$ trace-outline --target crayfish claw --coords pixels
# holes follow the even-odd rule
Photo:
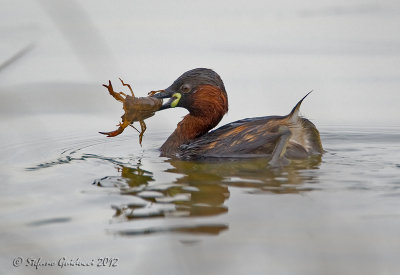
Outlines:
[[[99,133],[107,136],[108,137],[114,137],[122,133],[124,130],[130,123],[129,121],[123,121],[123,122],[118,124],[117,126],[119,126],[117,130],[112,131],[108,132],[99,132]]]
[[[107,136],[108,137],[113,137],[119,135],[121,132],[118,130],[114,130],[116,131],[104,132],[99,132],[99,133]]]
[[[109,94],[115,98],[117,100],[123,103],[125,100],[125,98],[120,94],[122,93],[118,93],[114,91],[110,80],[109,81],[109,85],[107,85],[103,84],[103,86],[107,88],[109,92]]]

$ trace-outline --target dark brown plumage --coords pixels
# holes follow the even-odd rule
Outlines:
[[[168,102],[164,104],[161,110],[173,107],[185,107],[189,112],[178,125],[176,129],[161,147],[161,155],[186,159],[216,158],[231,157],[235,158],[244,157],[271,156],[274,162],[286,164],[286,158],[305,158],[314,154],[321,154],[323,150],[318,131],[312,122],[297,115],[304,96],[287,116],[270,116],[245,119],[230,123],[213,131],[208,132],[216,126],[228,110],[228,100],[224,85],[218,74],[209,69],[200,68],[186,72],[181,76],[169,87],[153,96],[160,98],[171,98]]]

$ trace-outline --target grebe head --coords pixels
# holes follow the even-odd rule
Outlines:
[[[187,108],[191,115],[198,116],[208,116],[212,113],[218,113],[222,117],[228,110],[228,102],[226,90],[222,80],[218,74],[211,69],[201,68],[197,68],[186,72],[178,78],[167,88],[156,93],[153,97],[160,98],[170,98],[167,102],[163,104],[160,110],[177,107]]]
[[[189,112],[177,126],[174,132],[168,138],[160,149],[162,156],[166,156],[175,157],[182,144],[187,143],[196,138],[203,135],[216,126],[228,110],[228,100],[224,85],[218,74],[212,70],[203,68],[198,68],[189,71],[183,74],[177,79],[167,89],[151,93],[155,98],[170,98],[167,102],[163,104],[160,110],[178,107],[186,108]]]

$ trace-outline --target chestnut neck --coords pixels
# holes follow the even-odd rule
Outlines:
[[[183,144],[187,143],[205,134],[217,125],[228,110],[228,103],[226,93],[223,92],[217,87],[209,85],[201,85],[191,97],[191,104],[186,108],[189,110],[189,114],[185,116],[181,122],[179,122],[175,130],[161,147],[161,156],[176,157],[176,155],[179,151],[179,147]]]

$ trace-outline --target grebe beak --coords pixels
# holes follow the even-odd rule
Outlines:
[[[177,106],[180,100],[182,95],[181,94],[176,92],[169,88],[167,88],[167,89],[154,92],[151,92],[150,95],[152,97],[158,98],[160,99],[169,98],[169,100],[163,104],[159,110],[165,110],[163,109],[173,108]]]

